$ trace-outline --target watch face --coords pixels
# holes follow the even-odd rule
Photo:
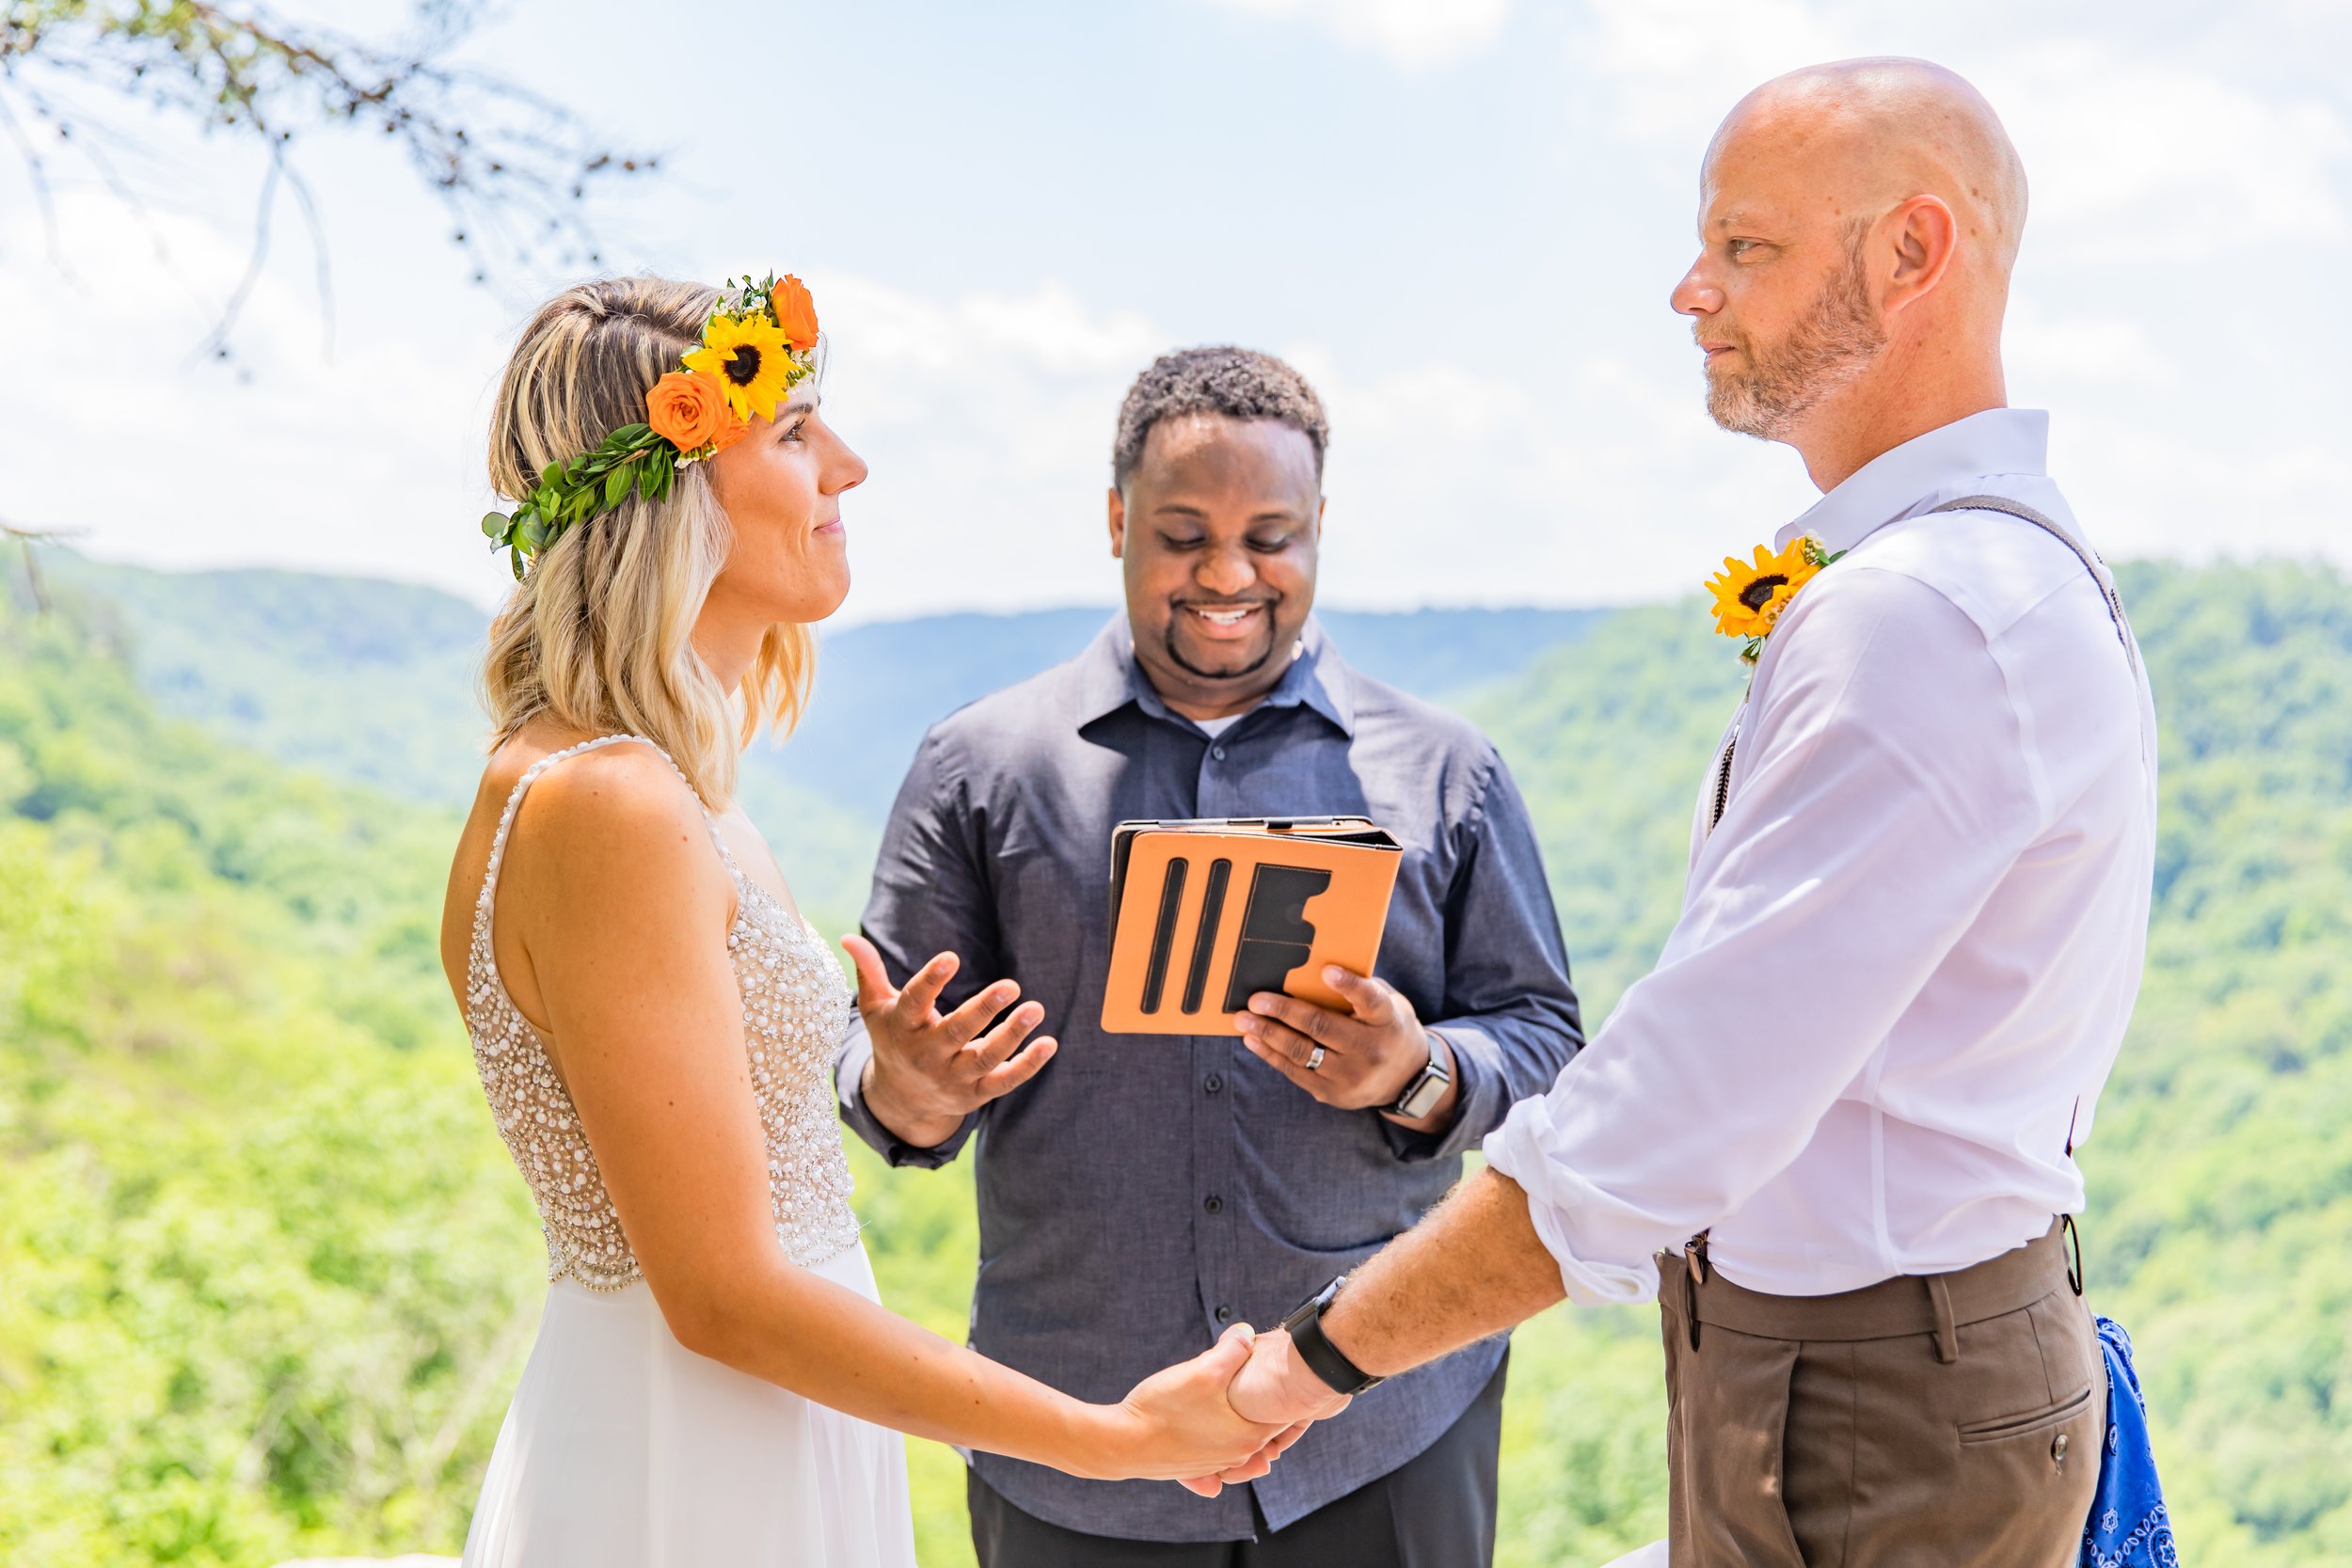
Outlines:
[[[1448,1080],[1433,1074],[1426,1074],[1416,1084],[1398,1109],[1406,1117],[1418,1117],[1429,1114],[1442,1097],[1448,1085]]]

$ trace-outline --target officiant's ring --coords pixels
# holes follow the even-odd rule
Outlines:
[[[1307,1071],[1318,1071],[1327,1054],[1326,1047],[1318,1044],[1311,1051],[1304,1065]]]

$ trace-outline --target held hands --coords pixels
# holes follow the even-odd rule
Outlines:
[[[953,1135],[968,1114],[1031,1079],[1055,1053],[1057,1042],[1045,1036],[1023,1045],[1043,1018],[1042,1006],[1025,1003],[991,1030],[988,1022],[1019,1000],[1020,987],[1010,980],[998,980],[944,1017],[936,1006],[942,990],[958,970],[955,954],[940,953],[914,975],[902,990],[891,987],[879,951],[860,934],[841,940],[857,971],[857,1006],[874,1049],[864,1087],[867,1107],[897,1135],[914,1148],[932,1148]]]
[[[1325,967],[1322,977],[1351,1005],[1345,1015],[1279,992],[1257,992],[1249,998],[1248,1010],[1233,1016],[1245,1047],[1320,1101],[1343,1109],[1389,1109],[1442,1046],[1421,1023],[1410,1002],[1387,982],[1333,965]],[[1445,1098],[1422,1119],[1391,1118],[1419,1130],[1435,1131],[1451,1123],[1458,1088],[1449,1087]]]
[[[1256,1338],[1249,1359],[1240,1370],[1227,1394],[1236,1412],[1260,1422],[1306,1423],[1327,1418],[1342,1412],[1351,1401],[1326,1385],[1295,1352],[1289,1334],[1279,1328]]]
[[[1228,1390],[1251,1358],[1253,1334],[1248,1324],[1235,1323],[1204,1354],[1145,1379],[1118,1406],[1099,1407],[1106,1425],[1089,1457],[1089,1470],[1101,1479],[1175,1479],[1200,1495],[1214,1497],[1224,1483],[1252,1481],[1269,1472],[1272,1462],[1305,1431],[1305,1423],[1250,1421],[1238,1415],[1229,1402]]]
[[[1222,1482],[1254,1480],[1270,1468],[1272,1458],[1285,1449],[1313,1422],[1339,1415],[1350,1402],[1349,1397],[1333,1392],[1295,1353],[1288,1333],[1279,1329],[1253,1337],[1248,1358],[1240,1364],[1224,1396],[1236,1415],[1265,1427],[1278,1428],[1285,1434],[1263,1454],[1263,1461],[1236,1470],[1187,1478],[1181,1484],[1203,1497],[1216,1497]]]

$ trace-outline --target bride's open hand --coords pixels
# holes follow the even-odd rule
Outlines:
[[[1304,1425],[1272,1425],[1248,1421],[1233,1412],[1226,1389],[1248,1359],[1254,1335],[1247,1324],[1234,1324],[1208,1352],[1144,1379],[1116,1406],[1099,1407],[1103,1418],[1102,1447],[1091,1462],[1106,1479],[1177,1479],[1203,1496],[1215,1496],[1221,1483],[1252,1481],[1268,1472],[1273,1461],[1305,1430]]]

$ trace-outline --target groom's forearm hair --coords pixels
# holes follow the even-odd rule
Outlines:
[[[1420,1223],[1355,1272],[1322,1319],[1326,1337],[1360,1369],[1377,1375],[1393,1375],[1511,1327],[1566,1296],[1560,1271],[1533,1227],[1523,1189],[1491,1168],[1482,1168],[1456,1185]]]

